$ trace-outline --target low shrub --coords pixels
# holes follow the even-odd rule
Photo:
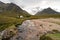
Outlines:
[[[44,36],[41,36],[39,40],[54,40],[48,36],[42,35]]]

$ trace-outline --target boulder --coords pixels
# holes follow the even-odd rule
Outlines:
[[[5,30],[4,35],[6,35],[2,37],[6,38],[10,37],[9,40],[39,40],[41,36],[50,32],[52,32],[52,30],[56,30],[60,31],[60,25],[55,23],[44,21],[43,21],[39,19],[35,20],[27,20],[22,23],[23,24],[19,26],[15,29],[17,30],[15,30],[11,32],[14,33],[14,31],[18,30],[17,31],[15,35],[11,36],[10,31],[11,30]],[[8,35],[5,34],[8,33]],[[7,32],[6,33],[6,31],[7,31]]]

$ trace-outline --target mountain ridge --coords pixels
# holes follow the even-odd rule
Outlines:
[[[8,3],[6,4],[0,1],[0,15],[3,14],[1,15],[13,16],[15,17],[19,16],[23,15],[21,16],[26,16],[30,15],[30,14],[21,8],[17,5],[13,3]]]
[[[53,9],[49,7],[48,8],[41,10],[43,11],[39,11],[35,14],[37,15],[44,14],[59,14],[59,12],[58,12]]]

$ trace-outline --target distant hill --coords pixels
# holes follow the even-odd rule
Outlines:
[[[43,10],[36,13],[38,14],[35,15],[46,14],[58,14],[60,13],[54,10],[49,7],[49,8]]]
[[[0,1],[0,15],[12,16],[11,17],[14,16],[12,17],[16,17],[21,15],[24,16],[29,16],[31,14],[28,14],[24,9],[23,11],[20,7],[13,3],[8,3],[6,4]]]

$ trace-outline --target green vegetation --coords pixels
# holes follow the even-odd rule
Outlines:
[[[52,30],[52,32],[56,33],[60,33],[60,31],[56,30]]]
[[[11,25],[22,24],[23,21],[26,20],[35,19],[46,18],[50,18],[51,17],[56,18],[60,18],[60,14],[46,14],[37,16],[35,15],[32,16],[31,14],[31,16],[29,15],[22,18],[9,16],[5,15],[1,15],[0,13],[0,31],[5,29],[6,28],[10,27]],[[15,15],[15,14],[14,13],[14,15]]]
[[[43,14],[39,15],[36,15],[29,17],[33,19],[35,18],[35,19],[39,18],[37,19],[42,18],[60,18],[60,14]]]
[[[54,40],[60,40],[60,33],[57,33],[53,34],[49,34],[45,35],[48,36],[52,38]]]
[[[43,35],[44,36],[41,36],[39,40],[53,40],[51,37]]]
[[[57,33],[53,34],[47,34],[40,37],[40,40],[60,40],[60,33]]]
[[[1,31],[11,26],[12,25],[21,24],[24,20],[25,19],[20,19],[12,17],[8,17],[6,16],[0,15],[0,31]]]

